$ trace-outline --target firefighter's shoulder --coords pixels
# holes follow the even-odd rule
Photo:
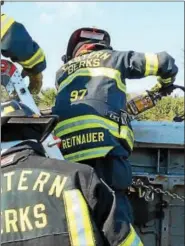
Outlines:
[[[84,164],[74,162],[70,162],[66,160],[47,159],[46,158],[44,165],[46,166],[44,167],[49,166],[50,170],[52,167],[52,171],[56,170],[60,173],[67,176],[76,178],[80,180],[80,179],[82,180],[83,179],[84,184],[82,185],[88,185],[88,184],[92,178],[95,172],[93,168],[91,166]]]

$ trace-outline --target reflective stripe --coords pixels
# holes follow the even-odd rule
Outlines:
[[[59,92],[72,82],[76,77],[81,76],[89,76],[91,77],[104,76],[115,80],[118,88],[125,93],[126,93],[126,87],[124,83],[122,82],[121,77],[121,73],[117,70],[110,68],[105,68],[101,67],[99,68],[82,68],[78,70],[74,73],[66,78],[64,81],[62,81],[59,87]]]
[[[125,126],[121,126],[121,129],[119,137],[126,140],[131,150],[133,150],[134,140],[134,135],[132,131],[129,127]]]
[[[130,224],[130,230],[131,228],[130,232],[125,240],[120,244],[117,246],[144,246],[139,237],[132,226]]]
[[[15,21],[13,18],[9,17],[6,15],[1,15],[1,39],[3,38],[6,33]]]
[[[71,245],[74,246],[95,246],[95,244],[93,232],[90,217],[88,208],[86,203],[80,191],[76,189],[77,190],[64,191],[64,199],[65,209],[70,236]]]
[[[145,53],[146,64],[145,69],[145,74],[144,74],[145,76],[152,75],[156,75],[158,71],[158,58],[156,54]]]
[[[103,127],[117,132],[118,130],[118,125],[114,122],[112,121],[99,116],[91,115],[83,115],[85,116],[80,116],[65,120],[59,123],[58,124],[55,129],[55,133],[62,131],[60,136],[62,136],[71,132],[71,127],[78,126],[78,124],[80,128],[75,129],[72,131],[77,131],[83,129],[81,126],[82,124],[85,125],[89,123],[90,124],[96,124],[98,128],[99,127]],[[89,128],[89,125],[88,126]]]
[[[163,79],[160,77],[157,78],[158,82],[160,82],[162,84],[168,84],[172,82],[172,78]]]
[[[61,122],[57,125],[54,132],[57,137],[61,137],[67,134],[69,134],[78,131],[88,129],[99,128],[103,128],[109,130],[110,133],[116,137],[119,138],[125,139],[132,150],[133,148],[134,136],[132,130],[127,126],[122,126],[119,134],[119,128],[118,124],[112,121],[99,116],[91,115],[86,115],[82,116],[76,117]]]
[[[107,155],[113,148],[113,146],[108,146],[110,147],[101,147],[93,148],[86,150],[76,152],[71,154],[65,155],[64,156],[65,159],[69,161],[73,161],[76,162],[88,159],[98,158],[99,157],[103,157]]]
[[[31,68],[38,64],[39,63],[44,61],[45,57],[43,52],[41,48],[39,48],[37,52],[29,59],[25,61],[21,62],[18,62],[25,68]]]

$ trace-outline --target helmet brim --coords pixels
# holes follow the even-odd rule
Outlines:
[[[54,115],[50,115],[48,116],[33,117],[19,116],[6,116],[2,117],[1,124],[1,141],[5,142],[10,141],[25,140],[34,139],[38,141],[39,142],[43,142],[53,130],[57,124],[58,122],[58,116]]]

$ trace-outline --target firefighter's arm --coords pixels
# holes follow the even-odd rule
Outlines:
[[[178,69],[175,63],[175,62],[174,58],[169,55],[169,54],[165,52],[155,53],[142,53],[131,51],[125,53],[123,60],[126,71],[125,77],[129,79],[136,79],[143,78],[149,76],[157,76],[158,78],[157,77],[158,82],[165,86],[171,84],[175,81],[175,77],[178,72]]]
[[[46,62],[44,53],[37,43],[33,41],[31,37],[24,26],[20,23],[14,21],[13,23],[6,32],[6,33],[3,37],[2,41],[1,46],[2,55],[9,58],[14,62],[16,62],[23,66],[24,72],[24,76],[27,75],[30,77],[30,89],[32,90],[36,89],[36,91],[39,91],[42,85],[42,72],[46,67]]]
[[[88,193],[90,202],[89,204],[92,210],[93,217],[98,228],[104,237],[105,245],[116,246],[126,246],[128,245],[143,246],[141,241],[131,224],[125,222],[125,217],[124,213],[122,204],[118,203],[118,202],[114,193],[105,183],[99,181],[99,180],[95,174],[92,180],[90,189]]]

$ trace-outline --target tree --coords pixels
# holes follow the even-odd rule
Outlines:
[[[5,101],[9,100],[9,96],[4,87],[2,85],[1,87],[1,102],[5,102]]]
[[[139,116],[139,120],[143,120],[162,121],[172,121],[175,116],[178,115],[178,116],[183,114],[184,112],[184,98],[182,97],[177,97],[179,96],[174,97],[168,96],[169,97],[165,97],[160,101],[159,101],[155,107],[143,113]]]
[[[48,89],[44,89],[41,91],[41,95],[39,103],[38,103],[40,108],[48,108],[53,106],[55,102],[56,94],[57,96],[57,91],[53,88],[46,88]]]

